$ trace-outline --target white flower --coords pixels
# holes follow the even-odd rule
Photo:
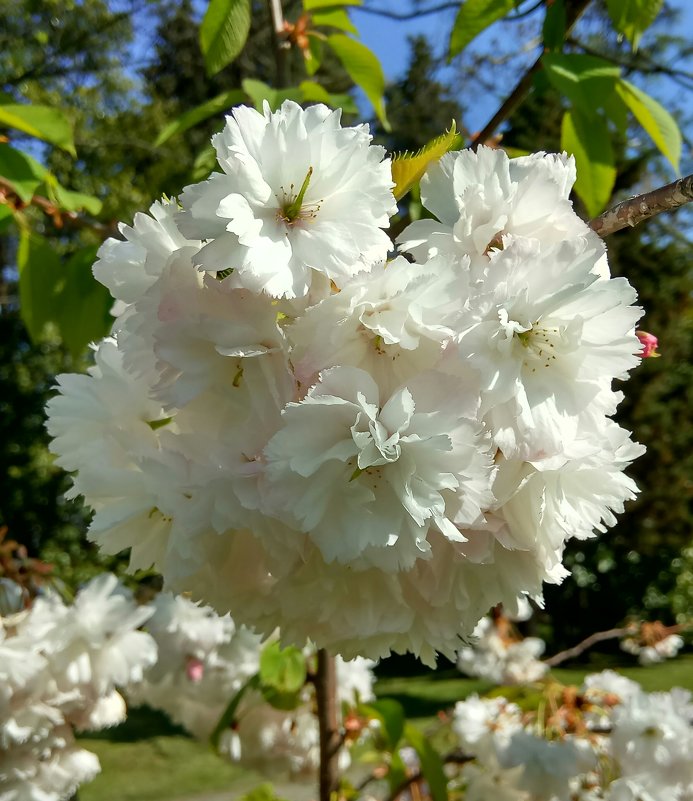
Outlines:
[[[509,235],[533,238],[552,243],[591,233],[575,213],[568,198],[575,179],[574,159],[563,154],[537,153],[527,157],[509,159],[505,151],[481,146],[477,151],[465,150],[449,153],[430,166],[421,182],[422,203],[440,220],[420,220],[411,224],[398,238],[398,244],[421,260],[439,254],[469,256],[473,266],[484,266],[488,251],[500,245],[502,237]]]
[[[136,301],[158,278],[171,254],[183,247],[192,246],[199,247],[199,242],[191,242],[180,233],[174,219],[179,210],[176,200],[163,199],[152,204],[148,214],[136,213],[132,227],[119,223],[119,230],[125,241],[109,238],[101,245],[93,269],[94,277],[109,289],[114,298],[128,304]]]
[[[483,413],[492,412],[488,419],[498,445],[506,455],[531,459],[560,452],[566,433],[573,430],[578,418],[603,389],[603,381],[625,376],[627,370],[638,364],[638,343],[633,327],[643,311],[631,306],[636,294],[625,279],[599,279],[592,271],[603,246],[594,246],[586,239],[580,238],[549,246],[537,240],[504,240],[505,249],[493,253],[486,279],[471,290],[467,313],[461,322],[458,339],[460,360],[480,371]]]
[[[458,396],[450,394],[451,386],[463,394],[463,388],[446,381],[445,375],[423,374],[381,404],[379,390],[368,373],[356,368],[338,367],[322,372],[320,381],[300,403],[286,406],[283,427],[270,441],[266,449],[269,508],[274,514],[289,513],[319,547],[326,560],[363,566],[377,565],[388,571],[409,569],[418,558],[430,558],[431,547],[426,537],[432,523],[454,542],[466,540],[457,525],[470,527],[482,521],[482,507],[490,505],[491,460],[476,425],[457,411]]]
[[[266,104],[264,115],[246,107],[235,108],[223,131],[212,139],[224,174],[215,174],[204,183],[187,187],[180,198],[185,210],[178,223],[186,236],[209,240],[195,259],[202,269],[213,271],[232,269],[239,284],[255,292],[264,291],[276,297],[298,297],[308,294],[314,269],[339,282],[385,258],[391,244],[382,229],[395,210],[390,165],[381,147],[371,146],[367,126],[340,128],[340,111],[317,105],[304,110],[287,100],[274,114]]]
[[[460,744],[464,752],[478,757],[484,762],[491,761],[497,747],[503,747],[508,744],[513,734],[522,730],[521,711],[519,707],[502,697],[494,698],[480,698],[474,693],[464,701],[457,702],[454,709],[452,726],[459,739]]]
[[[296,375],[305,387],[316,382],[319,371],[338,365],[356,367],[367,371],[378,383],[382,392],[388,394],[417,373],[435,367],[443,353],[443,345],[454,333],[450,325],[460,311],[462,287],[449,259],[438,258],[422,265],[409,263],[401,256],[388,263],[374,267],[371,273],[356,276],[335,293],[310,308],[289,327],[287,334],[292,346],[292,361]]]

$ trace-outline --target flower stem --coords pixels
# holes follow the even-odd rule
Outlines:
[[[335,659],[323,649],[319,649],[317,655],[318,663],[315,681],[320,742],[319,801],[330,801],[331,795],[338,789],[338,756],[341,740],[337,718],[336,677]]]

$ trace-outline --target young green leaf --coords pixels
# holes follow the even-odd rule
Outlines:
[[[397,200],[403,197],[424,174],[429,164],[440,159],[444,154],[455,147],[461,141],[453,121],[449,130],[440,136],[432,140],[415,153],[394,154],[392,161],[392,173],[395,186],[393,192]]]
[[[606,0],[607,10],[617,31],[625,35],[631,43],[633,50],[637,50],[640,38],[644,32],[655,20],[663,6],[663,0]]]
[[[386,739],[388,750],[394,753],[403,734],[406,719],[402,705],[393,699],[384,698],[365,704],[360,704],[358,708],[359,713],[369,718],[380,721],[383,733]]]
[[[260,669],[259,673],[261,684],[273,688],[282,693],[295,693],[302,688],[306,680],[306,663],[305,658],[301,650],[292,646],[282,649],[278,642],[273,642],[263,648],[260,658]]]
[[[561,148],[576,158],[577,180],[573,188],[584,204],[588,214],[592,217],[597,216],[605,207],[611,196],[616,175],[612,146],[606,121],[600,116],[585,116],[577,107],[564,113],[561,134]]]
[[[200,27],[200,45],[204,57],[207,74],[212,77],[236,58],[245,44],[250,29],[251,15],[250,0],[210,0]]]
[[[404,737],[415,750],[421,765],[421,771],[428,784],[433,801],[448,801],[447,781],[444,771],[442,759],[425,735],[411,723],[405,725]]]
[[[551,50],[560,50],[563,44],[566,28],[566,12],[564,0],[552,0],[547,2],[542,34],[544,48]]]
[[[0,126],[10,127],[59,147],[76,157],[72,125],[69,119],[61,109],[39,105],[0,104]]]
[[[351,33],[358,35],[358,31],[353,23],[344,9],[336,7],[337,8],[330,8],[324,11],[313,13],[311,16],[313,26],[332,27]]]
[[[506,15],[515,5],[515,0],[465,0],[460,7],[451,32],[448,56],[448,61],[461,52],[474,38],[493,23]]]
[[[264,102],[266,99],[272,111],[276,110],[284,100],[289,99],[299,103],[303,99],[301,91],[298,87],[292,87],[281,89],[275,89],[261,81],[253,79],[246,79],[242,81],[242,88],[246,95],[250,98],[257,110],[262,111]]]
[[[0,178],[8,183],[24,203],[29,203],[37,189],[47,176],[48,171],[34,159],[30,156],[4,143],[0,143]]]
[[[304,0],[303,5],[305,11],[312,11],[318,9],[346,6],[362,6],[363,0]]]
[[[213,116],[219,115],[230,108],[243,102],[246,96],[242,90],[234,89],[223,93],[186,112],[166,126],[159,134],[154,143],[155,148],[161,145],[172,137],[189,129],[201,122]]]
[[[612,95],[620,74],[620,68],[600,58],[587,55],[573,54],[545,53],[542,59],[545,74],[552,85],[572,102],[571,104],[585,114],[591,115],[606,104]]]
[[[657,147],[670,162],[678,173],[682,146],[682,136],[677,124],[673,117],[655,100],[644,92],[622,78],[616,85],[616,92],[651,138]]]
[[[372,105],[379,119],[385,128],[389,130],[383,97],[385,86],[385,78],[379,60],[367,47],[343,34],[333,34],[328,37],[327,42],[339,59],[346,71],[354,82],[361,87]]]
[[[302,96],[303,101],[323,103],[333,108],[341,108],[345,113],[358,114],[358,109],[354,100],[349,94],[332,94],[327,92],[324,87],[316,82],[310,81],[303,81],[299,86]]]
[[[59,257],[46,239],[26,229],[21,229],[17,260],[19,279],[20,315],[34,344],[40,341],[47,323],[52,319],[54,308],[54,301],[61,275],[61,267]]]

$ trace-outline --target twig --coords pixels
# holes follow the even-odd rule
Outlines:
[[[425,775],[419,769],[401,782],[390,794],[385,801],[394,801],[409,787],[413,784],[425,779]],[[445,756],[443,760],[444,764],[464,764],[473,760],[475,757],[469,756],[456,751]]]
[[[336,678],[335,659],[323,649],[319,649],[317,656],[318,665],[315,680],[318,721],[319,725],[320,747],[319,794],[320,801],[330,801],[331,795],[338,789],[338,756],[341,740],[337,719],[336,686]]]
[[[534,75],[542,66],[542,55],[532,64],[521,78],[515,87],[492,118],[480,132],[474,136],[470,144],[471,148],[475,150],[492,136],[498,127],[509,118],[530,92]],[[591,1],[592,0],[577,0],[573,3],[568,5],[566,16],[566,38]]]
[[[634,632],[638,629],[631,626],[616,628],[595,633],[589,636],[573,647],[562,651],[547,659],[543,660],[546,665],[553,667],[567,660],[578,656],[597,643],[610,639],[621,637]]]
[[[448,10],[459,8],[460,4],[459,0],[454,0],[451,2],[443,2],[437,5],[427,8],[419,9],[409,12],[397,12],[365,5],[356,7],[358,12],[379,16],[398,21],[406,21]]]
[[[288,86],[288,55],[290,48],[290,44],[286,39],[286,32],[282,4],[282,0],[268,0],[269,9],[272,23],[276,68],[276,81],[278,89]]]
[[[693,200],[693,174],[650,192],[635,196],[618,204],[589,222],[589,226],[602,238],[627,227],[633,227],[643,221],[663,212],[675,210]]]

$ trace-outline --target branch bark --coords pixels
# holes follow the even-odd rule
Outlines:
[[[288,57],[290,46],[289,42],[285,39],[285,29],[282,0],[268,0],[270,15],[272,24],[276,69],[276,80],[277,88],[283,88],[287,86],[289,82],[288,77]]]
[[[520,79],[515,87],[492,118],[480,132],[473,137],[470,146],[474,151],[492,136],[500,125],[507,120],[528,95],[530,91],[535,73],[542,69],[541,56],[532,64]],[[592,0],[575,0],[575,2],[567,4],[566,15],[566,38],[570,32],[591,1]]]
[[[606,640],[624,636],[638,629],[630,626],[629,627],[617,628],[594,633],[586,638],[575,646],[560,652],[549,658],[544,660],[544,663],[550,667],[553,667],[572,658],[575,658],[594,645],[598,643]]]
[[[693,174],[650,192],[635,196],[618,204],[589,222],[589,226],[602,238],[627,227],[633,227],[643,221],[663,212],[675,210],[688,203],[693,201]]]
[[[319,801],[330,801],[331,796],[338,788],[338,755],[342,739],[340,735],[337,717],[336,676],[335,659],[323,649],[319,649],[317,656],[317,673],[315,677],[315,682],[320,743]]]

